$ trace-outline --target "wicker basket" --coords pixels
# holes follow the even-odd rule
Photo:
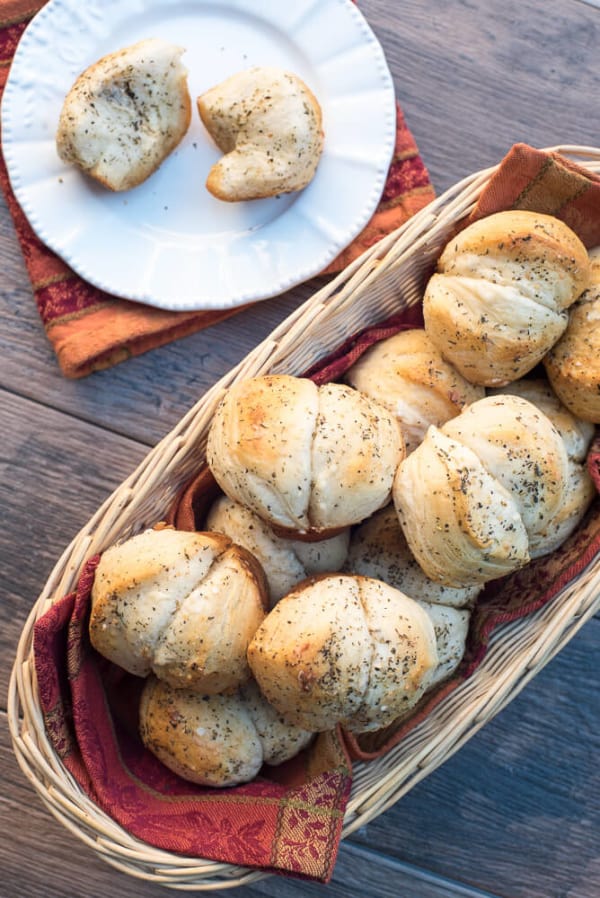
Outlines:
[[[217,889],[252,883],[266,874],[245,868],[173,854],[153,847],[129,835],[88,798],[61,763],[47,738],[40,708],[32,656],[33,625],[53,601],[74,588],[84,560],[110,544],[157,522],[203,458],[209,422],[224,391],[236,380],[269,372],[302,373],[339,345],[345,337],[398,311],[399,293],[407,305],[420,301],[424,278],[456,222],[469,213],[496,166],[464,179],[371,249],[305,303],[199,401],[172,432],[151,451],[135,472],[110,496],[62,555],[28,618],[18,646],[8,697],[8,714],[16,759],[47,807],[63,825],[115,867],[134,876],[181,890]],[[497,629],[483,664],[383,758],[356,765],[351,796],[344,819],[343,838],[381,813],[455,752],[514,697],[600,607],[600,561],[598,556],[584,572],[539,612]],[[562,145],[552,148],[591,170],[600,173],[600,149]]]

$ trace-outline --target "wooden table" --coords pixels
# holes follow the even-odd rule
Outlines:
[[[354,896],[552,898],[596,898],[600,893],[600,742],[599,721],[600,667],[594,657],[600,641],[600,621],[595,617],[506,710],[424,782],[342,845],[333,883],[326,887],[272,877],[236,891],[241,896]],[[227,322],[78,382],[62,378],[39,321],[9,215],[3,205],[0,212],[2,442],[2,510],[1,693],[5,695],[17,639],[29,610],[63,548],[103,501],[201,394],[313,291],[310,284],[259,304]],[[402,0],[362,0],[361,6],[384,47],[404,111],[438,193],[471,172],[496,163],[516,140],[542,147],[563,143],[598,145],[600,134],[600,8],[580,0]],[[7,726],[1,726],[2,816],[0,895],[4,898],[94,898],[169,895],[162,887],[139,882],[110,868],[51,817],[22,775],[13,757]]]

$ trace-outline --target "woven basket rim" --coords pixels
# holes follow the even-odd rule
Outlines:
[[[53,601],[70,591],[86,558],[123,536],[134,520],[142,518],[151,494],[151,507],[166,506],[185,480],[189,469],[188,447],[201,443],[216,404],[231,383],[244,377],[284,368],[301,335],[336,320],[388,277],[403,271],[421,252],[432,251],[449,227],[470,213],[481,191],[500,165],[494,165],[465,177],[357,259],[281,323],[250,354],[207,391],[108,498],[66,548],[52,570],[23,627],[10,677],[7,712],[14,753],[24,774],[54,817],[113,867],[133,876],[180,890],[216,890],[251,884],[267,874],[254,869],[183,856],[152,847],[127,833],[92,802],[56,756],[46,734],[35,679],[32,651],[33,626]],[[399,798],[456,751],[513,698],[600,608],[600,560],[599,556],[548,605],[533,615],[503,627],[492,638],[492,647],[478,673],[450,695],[397,746],[377,761],[356,765],[350,800],[344,818],[342,839],[394,804]],[[600,172],[600,147],[563,144],[544,149],[573,159],[591,171]],[[520,662],[516,669],[497,673],[494,645],[513,639],[519,640]]]

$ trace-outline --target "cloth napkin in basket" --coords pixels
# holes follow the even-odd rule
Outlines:
[[[475,671],[485,655],[490,635],[499,624],[522,617],[542,607],[581,572],[600,551],[600,500],[598,496],[580,528],[560,549],[486,589],[473,614],[468,653],[458,674],[427,699],[406,723],[360,740],[338,730],[320,735],[314,745],[282,768],[266,768],[252,783],[224,790],[204,789],[178,779],[144,750],[136,733],[137,705],[140,683],[97,656],[90,646],[87,630],[90,591],[98,558],[88,560],[76,592],[59,599],[34,627],[34,653],[40,701],[49,738],[66,768],[100,808],[132,834],[159,848],[223,862],[324,881],[332,876],[351,784],[353,760],[371,761],[390,749],[442,699]],[[541,174],[550,178],[543,196],[544,207],[573,223],[586,201],[591,199],[579,229],[589,245],[600,241],[600,180],[562,160],[521,145],[513,148],[483,194],[473,217],[528,201]],[[308,375],[321,382],[338,378],[371,343],[419,323],[419,309],[413,309],[352,337]],[[184,490],[170,513],[170,521],[180,529],[202,528],[204,510],[215,484],[206,468]],[[588,458],[590,470],[600,494],[600,438],[597,434]],[[530,180],[516,187],[510,174],[516,164],[518,175],[529,164]]]
[[[220,311],[174,312],[158,309],[112,296],[83,281],[35,236],[11,190],[4,162],[0,159],[0,183],[12,215],[42,322],[63,374],[71,378],[78,378],[202,329],[239,312],[241,308]],[[372,218],[363,231],[330,265],[323,274],[334,274],[433,199],[434,191],[412,135],[406,124],[401,108],[397,105],[396,144],[382,197]],[[3,88],[18,41],[32,15],[45,4],[22,0],[0,0],[0,93]]]

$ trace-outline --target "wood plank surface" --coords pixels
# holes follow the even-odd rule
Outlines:
[[[101,504],[138,465],[147,453],[146,446],[82,421],[41,404],[4,392],[0,408],[0,428],[4,436],[0,466],[0,505],[10,526],[0,527],[0,547],[3,599],[0,605],[0,651],[3,658],[12,657],[21,631],[30,610],[60,555]],[[2,697],[6,695],[10,667],[3,664],[0,668],[0,686]]]
[[[18,767],[11,748],[6,716],[6,692],[17,640],[30,609],[59,555],[98,506],[197,399],[321,284],[319,279],[255,306],[217,326],[80,381],[67,381],[60,373],[38,316],[6,205],[0,202],[0,425],[3,435],[0,482],[2,583],[0,601],[0,769],[2,777],[0,828],[0,898],[104,898],[108,895],[154,898],[175,893],[115,871],[52,817]],[[274,876],[230,893],[241,898],[306,896],[408,898],[594,898],[600,894],[600,754],[600,674],[597,662],[600,620],[594,618],[506,709],[463,748],[392,808],[355,834],[342,846],[333,881],[328,887]],[[383,45],[404,112],[438,194],[471,172],[496,163],[516,140],[542,147],[560,143],[599,144],[600,22],[599,4],[572,0],[478,0],[402,0],[361,0],[360,6]]]
[[[533,895],[548,898],[600,895],[600,857],[596,835],[600,833],[600,775],[597,762],[600,749],[600,677],[597,661],[600,621],[594,618],[506,709],[451,759],[409,793],[396,806],[356,836],[364,844],[451,877],[514,898]]]

